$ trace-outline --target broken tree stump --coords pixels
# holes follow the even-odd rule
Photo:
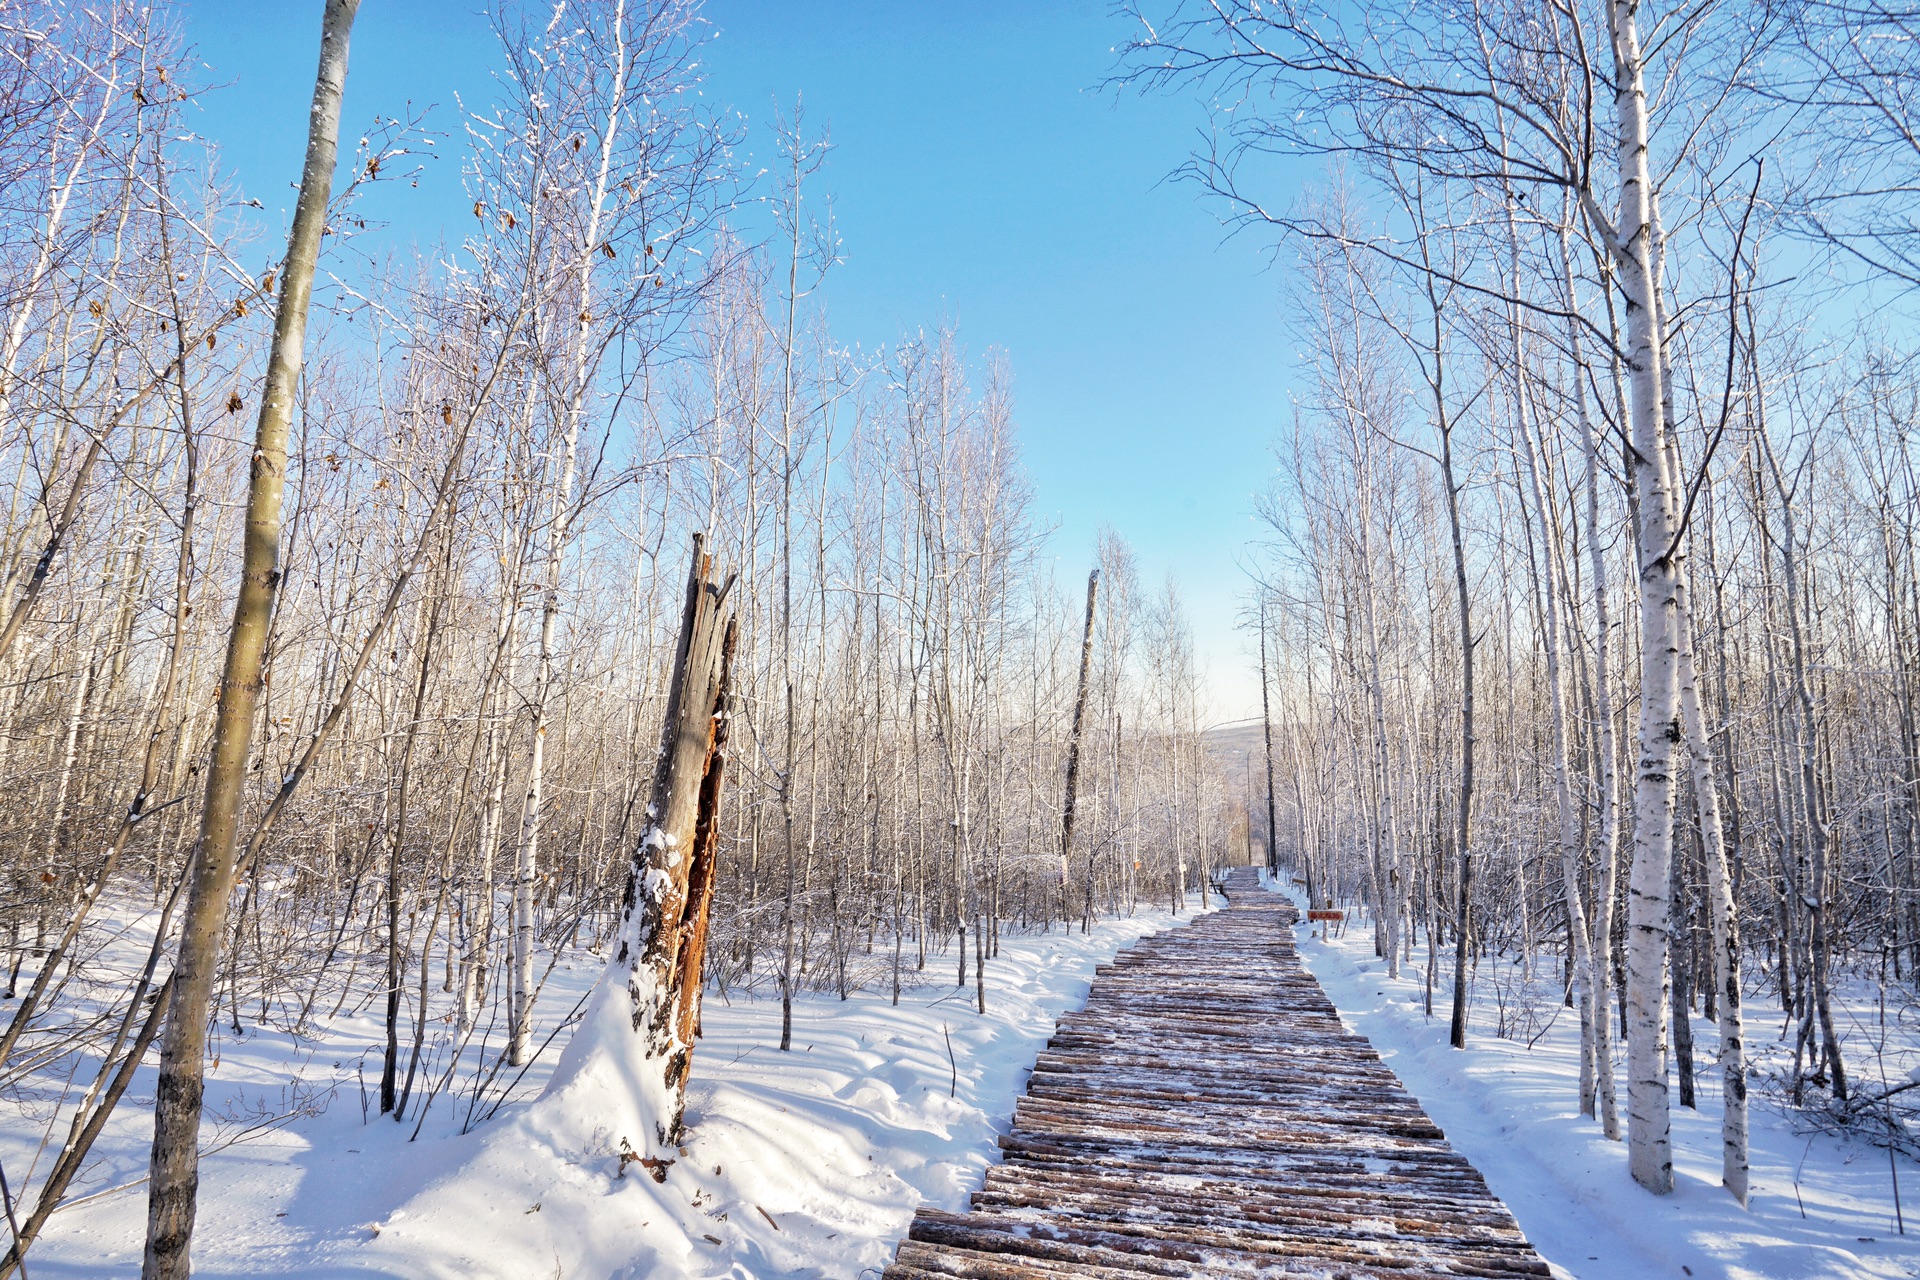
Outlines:
[[[618,1005],[638,1046],[597,1045],[597,1050],[631,1058],[638,1049],[634,1083],[660,1149],[669,1148],[681,1137],[684,1096],[700,1009],[702,968],[714,880],[716,847],[728,732],[727,709],[737,622],[726,606],[734,578],[717,585],[701,535],[696,535],[661,740],[643,830],[630,866],[613,954],[582,1031],[603,1041],[609,1037],[612,1006]]]

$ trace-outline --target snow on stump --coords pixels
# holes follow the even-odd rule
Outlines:
[[[734,578],[716,586],[701,535],[696,535],[661,742],[647,812],[647,825],[630,865],[613,953],[547,1091],[548,1098],[582,1088],[630,1102],[631,1140],[668,1151],[678,1142],[701,995],[701,972],[714,879],[716,837],[727,736],[727,702],[737,622],[725,608]]]

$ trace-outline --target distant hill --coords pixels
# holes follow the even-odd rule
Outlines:
[[[1232,780],[1245,781],[1250,759],[1255,773],[1264,770],[1264,747],[1262,725],[1257,718],[1215,726],[1202,732],[1202,741]]]
[[[1215,726],[1202,732],[1202,742],[1225,775],[1229,792],[1242,804],[1264,793],[1264,742],[1261,722],[1256,719]],[[1253,852],[1236,855],[1256,861],[1265,855],[1260,851],[1264,844],[1263,839]]]

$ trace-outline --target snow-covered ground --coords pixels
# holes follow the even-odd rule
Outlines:
[[[1137,937],[1190,921],[1191,909],[1177,918],[1163,911],[1097,923],[1092,934],[1008,936],[988,968],[988,1014],[976,1013],[973,987],[955,991],[952,954],[929,956],[926,975],[892,1007],[885,993],[809,997],[795,1004],[793,1051],[778,1052],[779,1002],[708,999],[689,1094],[689,1140],[660,1183],[618,1159],[631,1111],[602,1087],[539,1096],[561,1048],[548,1049],[496,1119],[460,1137],[467,1098],[436,1100],[421,1131],[363,1115],[363,1089],[376,1090],[383,1030],[376,1016],[337,1017],[310,1041],[263,1029],[222,1041],[207,1092],[213,1144],[266,1124],[204,1159],[194,1257],[196,1276],[589,1277],[850,1277],[878,1274],[921,1203],[959,1210],[980,1181],[1034,1058],[1062,1012],[1079,1007],[1095,967]],[[138,1274],[152,1070],[143,1072],[103,1141],[89,1189],[111,1192],[59,1212],[27,1260],[34,1280],[120,1277]],[[571,1008],[601,970],[585,953],[556,968],[541,1001],[551,1011]],[[42,1133],[0,1112],[0,1150],[12,1175],[28,1166]]]
[[[690,1092],[689,1141],[660,1184],[618,1157],[634,1116],[613,1088],[592,1082],[542,1098],[561,1043],[545,1052],[496,1118],[461,1137],[468,1096],[438,1098],[420,1132],[363,1114],[363,1089],[375,1089],[382,1030],[376,1016],[339,1016],[314,1040],[256,1028],[237,1040],[223,1031],[212,1081],[195,1264],[197,1276],[582,1277],[852,1277],[878,1274],[919,1204],[961,1209],[990,1161],[1033,1059],[1061,1013],[1080,1004],[1095,967],[1136,937],[1190,920],[1160,912],[1099,923],[1092,935],[1007,937],[989,967],[989,1014],[952,986],[951,954],[936,954],[896,1009],[883,994],[807,998],[796,1004],[793,1052],[778,1053],[778,1002],[709,998]],[[1467,1052],[1447,1047],[1444,1002],[1426,1019],[1419,963],[1390,983],[1362,924],[1324,943],[1299,927],[1300,952],[1352,1028],[1369,1038],[1561,1274],[1587,1280],[1732,1277],[1738,1280],[1879,1280],[1920,1275],[1920,1234],[1897,1236],[1887,1151],[1796,1130],[1774,1104],[1755,1095],[1752,1208],[1742,1212],[1718,1186],[1719,1089],[1707,1062],[1716,1033],[1699,1021],[1700,1111],[1675,1110],[1676,1194],[1657,1199],[1628,1179],[1623,1144],[1606,1142],[1574,1105],[1577,1026],[1552,1000],[1502,1003],[1483,975]],[[84,1192],[95,1196],[57,1214],[28,1262],[38,1280],[137,1275],[152,1075],[146,1071],[110,1129]],[[601,969],[584,951],[556,968],[542,1000],[552,1018],[573,1007]],[[0,1150],[11,1178],[30,1165],[43,1134],[12,1107],[0,1113]],[[1750,1038],[1761,1057],[1780,1026],[1775,1006],[1758,996],[1750,1004]],[[1844,1005],[1855,1047],[1877,1034],[1869,995]],[[1898,1166],[1909,1208],[1920,1209],[1920,1167],[1902,1157]],[[1920,1056],[1910,1028],[1895,1036]],[[1495,1035],[1503,1016],[1518,1038]]]
[[[1897,1235],[1888,1154],[1884,1148],[1796,1132],[1778,1108],[1756,1095],[1751,1109],[1752,1206],[1743,1212],[1720,1187],[1720,1090],[1709,1061],[1717,1037],[1711,1022],[1695,1020],[1696,1051],[1700,1064],[1699,1111],[1674,1108],[1675,1193],[1656,1198],[1629,1178],[1624,1143],[1604,1140],[1596,1123],[1579,1117],[1577,1103],[1578,1028],[1570,1010],[1539,1031],[1559,1001],[1537,1010],[1536,1042],[1496,1037],[1500,1006],[1485,979],[1475,1000],[1468,1050],[1449,1048],[1446,999],[1436,991],[1435,1018],[1424,1017],[1424,948],[1399,980],[1387,980],[1384,961],[1374,958],[1371,929],[1358,922],[1325,943],[1298,926],[1299,952],[1351,1028],[1367,1037],[1459,1150],[1477,1166],[1557,1273],[1589,1280],[1728,1277],[1734,1280],[1879,1280],[1920,1275],[1920,1167],[1904,1157],[1898,1162],[1909,1235]],[[1757,997],[1749,1003],[1749,1039],[1761,1050],[1779,1029],[1778,1007]]]

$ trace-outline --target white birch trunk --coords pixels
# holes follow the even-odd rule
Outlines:
[[[1723,1079],[1723,1184],[1744,1208],[1749,1200],[1749,1132],[1741,985],[1738,909],[1726,856],[1725,839],[1713,769],[1713,754],[1702,716],[1692,642],[1692,628],[1683,593],[1679,627],[1679,689],[1698,820],[1705,853],[1713,943],[1714,981],[1718,999],[1719,1053]]]
[[[1668,1068],[1668,1008],[1669,876],[1673,839],[1673,755],[1679,736],[1677,675],[1679,589],[1673,487],[1664,443],[1660,311],[1653,224],[1646,92],[1635,5],[1628,0],[1610,0],[1608,14],[1616,67],[1615,112],[1620,208],[1609,246],[1626,306],[1631,462],[1639,509],[1636,533],[1642,637],[1641,700],[1636,771],[1634,849],[1628,892],[1628,1134],[1630,1171],[1637,1182],[1659,1195],[1673,1189]]]

